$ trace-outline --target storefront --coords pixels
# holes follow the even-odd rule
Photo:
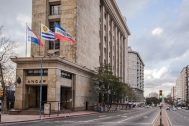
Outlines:
[[[94,71],[88,69],[84,67],[68,61],[59,57],[53,56],[55,57],[50,57],[44,58],[42,66],[42,106],[47,102],[51,102],[51,110],[58,110],[59,105],[61,109],[71,109],[80,110],[93,109],[94,103],[98,100],[96,96],[90,92],[89,92],[93,86],[92,76],[94,75]],[[19,110],[33,108],[39,108],[40,102],[40,87],[41,81],[40,68],[40,64],[42,57],[25,57],[21,58],[12,58],[13,62],[17,63],[16,76],[21,78],[21,83],[16,85],[15,98],[15,104],[14,108]]]

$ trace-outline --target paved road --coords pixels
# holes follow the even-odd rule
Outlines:
[[[144,109],[137,110],[129,112],[125,111],[121,111],[113,113],[104,113],[92,115],[80,116],[64,118],[58,118],[50,120],[36,121],[19,123],[11,124],[7,124],[5,125],[24,126],[46,126],[50,126],[54,125],[59,126],[90,126],[94,125],[103,126],[143,126],[152,126],[152,124],[159,113],[159,109],[157,108],[147,108],[149,109],[144,108]]]
[[[171,111],[167,110],[166,112],[168,116],[169,121],[171,125],[172,126],[189,126],[189,110],[185,110],[181,109],[183,110],[178,110],[174,111],[170,110]]]

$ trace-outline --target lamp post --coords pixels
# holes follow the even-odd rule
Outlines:
[[[41,117],[42,113],[41,115],[42,103],[42,69],[43,59],[47,56],[53,56],[51,55],[58,53],[56,52],[52,53],[50,53],[45,55],[42,57],[40,67],[41,67],[40,74],[40,119],[42,119],[42,115]]]

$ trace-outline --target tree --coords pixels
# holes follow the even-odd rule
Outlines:
[[[4,37],[2,34],[2,30],[3,26],[0,26],[0,69],[1,73],[0,75],[1,85],[4,90],[3,104],[4,102],[5,104],[3,106],[4,112],[7,113],[7,97],[5,88],[8,86],[10,86],[10,82],[12,84],[14,84],[15,80],[15,76],[15,74],[12,76],[9,76],[10,74],[15,73],[15,66],[13,62],[9,59],[11,58],[9,57],[16,56],[18,55],[16,54],[15,50],[18,46],[15,41],[11,41],[10,38]],[[14,78],[14,79],[9,79],[12,77]]]
[[[95,68],[97,73],[94,77],[94,88],[90,91],[94,91],[95,92],[97,97],[99,97],[99,102],[105,104],[110,104],[111,107],[111,103],[115,102],[118,103],[127,96],[132,98],[133,93],[132,90],[128,85],[128,84],[121,82],[121,78],[114,75],[113,76],[112,67],[108,64],[101,64],[100,67]]]

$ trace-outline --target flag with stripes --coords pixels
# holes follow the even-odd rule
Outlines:
[[[43,44],[38,37],[34,34],[32,30],[27,26],[28,40],[29,41],[39,45],[39,46],[43,47],[44,45]]]
[[[41,38],[45,40],[54,41],[55,40],[54,33],[46,26],[42,24],[41,25]]]
[[[72,42],[76,44],[76,42],[74,38],[63,28],[57,23],[56,22],[54,23],[55,27],[55,38],[58,39],[63,40],[67,40]]]

